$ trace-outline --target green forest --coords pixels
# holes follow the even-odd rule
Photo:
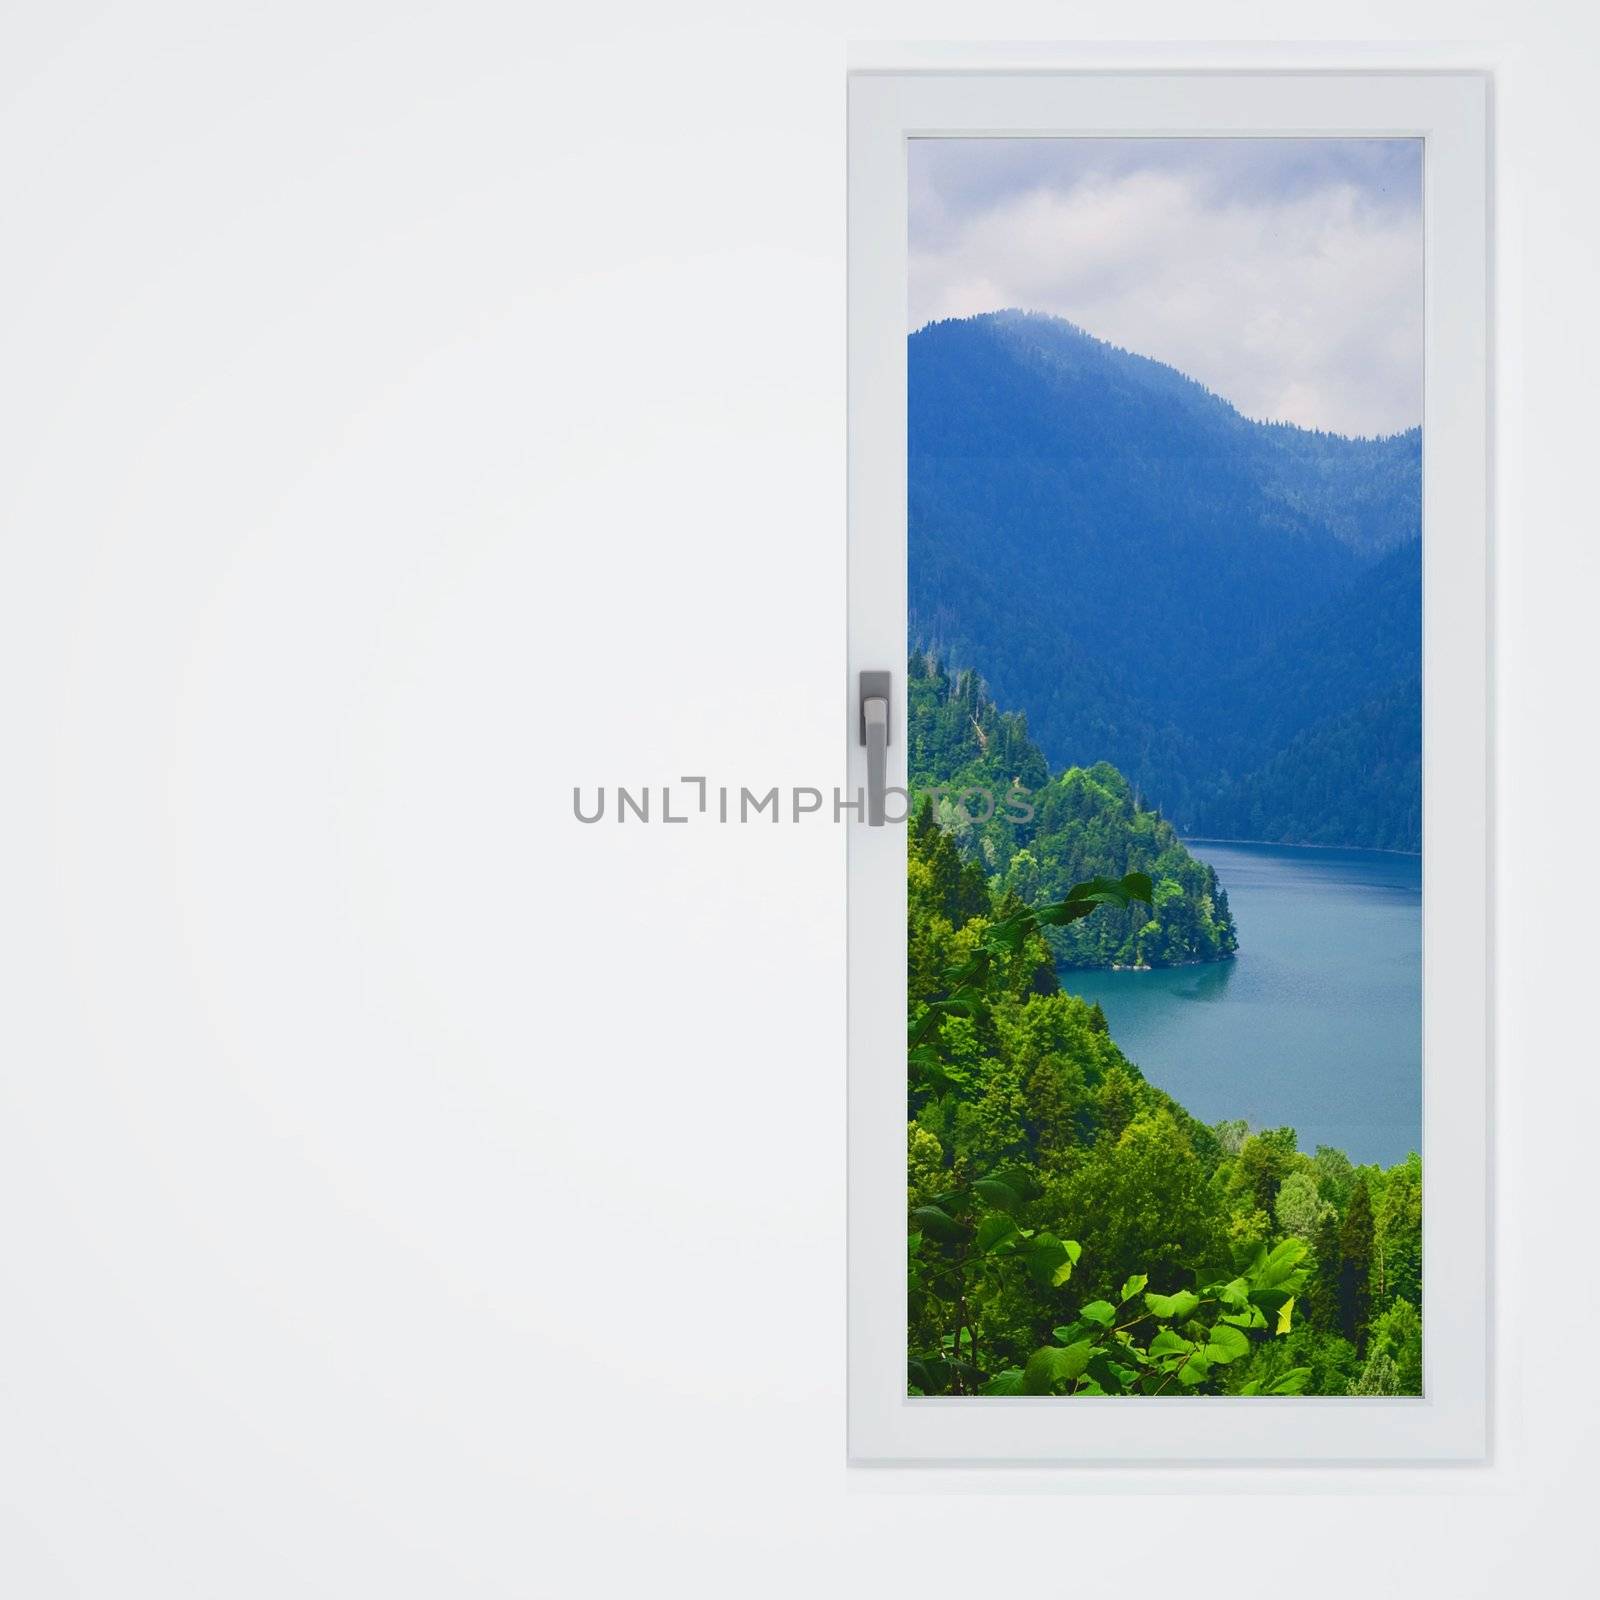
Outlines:
[[[1189,376],[1048,315],[1009,311],[930,323],[908,337],[908,597],[913,633],[981,670],[1003,704],[1028,711],[1034,740],[1053,763],[1107,760],[1187,835],[1418,851],[1421,843],[1421,430],[1361,439],[1248,418]],[[1121,626],[1085,632],[1085,612],[1113,607],[1126,614]]]
[[[975,672],[950,670],[934,653],[914,651],[907,662],[908,767],[917,777],[919,795],[933,796],[940,825],[951,834],[963,859],[973,863],[990,891],[1035,905],[1060,899],[1074,882],[1135,872],[1149,875],[1154,886],[1151,904],[1105,905],[1095,917],[1044,931],[1059,967],[1161,967],[1228,958],[1239,944],[1225,893],[1212,868],[1192,856],[1160,813],[1143,806],[1121,773],[1105,762],[1051,776],[1045,758],[1029,736],[1025,716],[999,710]]]
[[[924,798],[908,831],[908,1392],[913,1395],[1421,1394],[1421,1163],[1416,1156],[1387,1169],[1355,1165],[1338,1149],[1299,1150],[1293,1130],[1202,1124],[1145,1079],[1111,1039],[1103,1012],[1062,989],[1051,938],[1103,922],[1124,928],[1156,911],[1166,848],[1141,865],[1087,877],[1029,905],[1011,875],[1018,855],[990,858],[985,830],[952,828],[932,796]],[[914,689],[913,769],[932,751],[957,781],[990,762],[1008,775],[1040,777],[1022,720],[997,714],[974,683],[926,670]],[[958,705],[975,731],[981,759],[959,763]],[[1066,802],[1035,844],[1039,860],[1076,814]],[[1086,816],[1101,816],[1100,794],[1128,794],[1090,771]]]

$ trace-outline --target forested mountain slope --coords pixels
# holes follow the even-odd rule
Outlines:
[[[914,796],[938,786],[952,791],[932,812],[948,831],[951,853],[975,864],[988,891],[1034,905],[1060,898],[1073,883],[1143,871],[1155,881],[1154,906],[1105,907],[1093,918],[1046,932],[1058,962],[1065,966],[1162,966],[1226,958],[1238,947],[1226,894],[1211,867],[1189,854],[1166,819],[1140,805],[1126,779],[1106,762],[1050,776],[1044,757],[1030,739],[1025,718],[998,710],[974,672],[950,672],[939,660],[913,654],[907,667],[909,767]]]
[[[911,1394],[1416,1394],[1421,1392],[1421,1164],[1415,1155],[1393,1167],[1355,1166],[1337,1149],[1299,1150],[1293,1128],[1252,1131],[1239,1121],[1206,1127],[1148,1081],[1115,1045],[1100,1009],[1062,991],[1040,931],[1000,941],[1010,903],[994,903],[975,864],[962,864],[953,837],[923,812],[908,841],[908,999],[911,1036],[908,1087],[908,1386]],[[986,939],[998,953],[973,975]]]
[[[1420,433],[1367,441],[1254,422],[1174,369],[1108,345],[1055,318],[1010,312],[930,325],[909,339],[910,600],[913,638],[979,670],[1002,702],[1026,711],[1033,734],[1052,765],[1111,763],[1185,832],[1416,848],[1420,839],[1419,746],[1409,759],[1420,680]]]

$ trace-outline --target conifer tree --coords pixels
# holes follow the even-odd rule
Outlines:
[[[1331,1207],[1319,1224],[1314,1239],[1317,1269],[1308,1297],[1306,1320],[1317,1333],[1325,1335],[1336,1332],[1340,1324],[1339,1307],[1341,1218]]]
[[[1360,1350],[1364,1348],[1371,1310],[1370,1280],[1374,1234],[1374,1221],[1367,1178],[1363,1175],[1356,1180],[1340,1231],[1339,1311],[1341,1332]]]

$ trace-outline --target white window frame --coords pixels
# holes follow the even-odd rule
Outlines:
[[[906,489],[907,141],[916,136],[1415,136],[1426,140],[1425,171],[1423,1104],[1424,1108],[1424,1396],[1420,1398],[908,1398],[905,1394],[905,848],[902,828],[848,829],[849,1257],[849,1455],[857,1463],[1362,1464],[1482,1461],[1488,1456],[1488,1161],[1490,937],[1488,562],[1489,551],[1488,78],[1476,72],[858,71],[849,78],[849,521],[848,724],[853,730],[858,671],[888,667],[895,675],[889,783],[905,785],[904,669],[907,651]],[[864,757],[851,737],[849,787],[864,784]]]

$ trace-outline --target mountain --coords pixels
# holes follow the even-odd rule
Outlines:
[[[1223,959],[1235,952],[1238,942],[1226,895],[1211,867],[1190,855],[1168,820],[1139,804],[1125,778],[1106,762],[1050,776],[1045,758],[1029,737],[1025,717],[1000,711],[973,672],[949,672],[938,659],[913,653],[907,668],[908,763],[914,795],[938,787],[951,792],[921,813],[919,836],[939,822],[952,853],[945,868],[953,895],[1014,895],[1030,906],[1062,899],[1073,884],[1138,871],[1148,873],[1156,886],[1154,907],[1102,907],[1093,918],[1044,932],[1058,965],[1065,967],[1164,966]],[[962,859],[982,874],[977,886],[964,886],[955,866]],[[987,805],[973,791],[993,797]]]
[[[982,673],[999,701],[1020,708],[1051,766],[1110,764],[1184,832],[1418,849],[1420,840],[1420,431],[1362,440],[1251,420],[1175,369],[1108,344],[1057,318],[1009,311],[930,325],[909,338],[909,542],[912,639]]]
[[[1281,630],[1265,647],[1239,662],[1195,715],[1208,715],[1211,746],[1238,775],[1196,808],[1191,830],[1198,835],[1417,850],[1421,834],[1421,575],[1417,541],[1392,550],[1325,605]]]

